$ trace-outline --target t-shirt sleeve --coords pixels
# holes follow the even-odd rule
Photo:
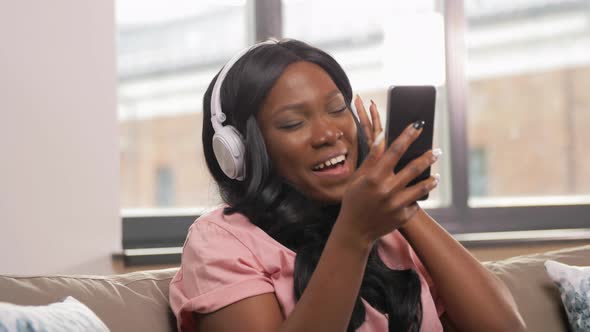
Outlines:
[[[194,326],[192,312],[203,313],[209,313],[246,298],[275,291],[270,277],[259,260],[239,239],[226,229],[215,223],[205,220],[195,222],[190,228],[183,248],[181,266],[177,275],[172,281],[170,287],[171,306],[179,322],[179,326]]]
[[[419,271],[419,272],[424,278],[429,287],[429,290],[433,299],[436,308],[437,314],[440,317],[445,311],[445,309],[442,298],[439,293],[436,286],[431,277],[428,271],[421,261],[420,259],[411,246],[408,246],[410,250],[410,256],[412,261]]]

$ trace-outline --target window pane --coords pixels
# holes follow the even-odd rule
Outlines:
[[[204,162],[201,140],[202,114],[202,97],[210,81],[225,62],[235,53],[249,44],[247,32],[250,25],[244,1],[177,1],[172,4],[163,0],[118,0],[117,5],[119,112],[121,139],[121,199],[123,209],[171,207],[178,208],[189,208],[209,206],[220,202],[215,187]]]
[[[444,42],[444,21],[442,13],[442,1],[427,0],[415,1],[400,1],[378,0],[361,1],[327,0],[322,1],[304,0],[282,0],[283,24],[284,37],[300,39],[328,52],[341,64],[348,75],[354,91],[362,97],[367,105],[372,98],[380,109],[382,125],[386,124],[387,90],[390,85],[433,85],[437,86],[437,98],[434,147],[442,147],[443,151],[448,152],[446,97],[445,87]],[[441,185],[431,193],[429,200],[423,206],[433,207],[448,204],[450,186],[450,171],[448,158],[443,158],[432,168],[432,174],[441,173]]]
[[[589,201],[590,185],[590,157],[586,146],[590,139],[590,78],[590,18],[587,1],[537,0],[517,1],[464,1],[468,27],[466,37],[468,53],[466,68],[469,82],[468,109],[468,132],[470,164],[470,204],[474,206],[490,205],[541,204],[562,204]]]
[[[173,170],[169,167],[162,167],[157,169],[156,192],[156,204],[159,206],[171,206],[174,201],[174,177]]]

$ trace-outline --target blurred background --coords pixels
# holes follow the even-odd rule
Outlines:
[[[217,190],[204,164],[201,138],[203,93],[213,77],[236,51],[269,37],[301,39],[332,54],[349,76],[354,91],[368,103],[372,98],[382,112],[387,108],[386,91],[391,85],[426,84],[437,86],[434,145],[445,152],[432,171],[442,174],[441,184],[421,206],[480,260],[490,260],[590,242],[590,130],[590,27],[590,0],[461,0],[367,1],[329,0],[110,0],[87,2],[74,0],[36,1],[0,1],[0,207],[0,273],[38,274],[43,273],[111,274],[160,265],[177,266],[188,226],[204,211],[220,203]]]
[[[590,163],[585,143],[590,141],[590,75],[590,3],[584,0],[571,1],[559,0],[488,1],[466,0],[464,4],[464,63],[467,145],[465,168],[468,174],[468,200],[470,206],[493,206],[590,202]],[[177,1],[174,6],[162,0],[118,0],[117,7],[118,108],[119,112],[121,157],[121,204],[124,209],[207,207],[220,202],[203,160],[201,139],[202,97],[213,76],[234,53],[255,41],[255,21],[249,1],[205,1],[203,6],[196,6],[194,1]],[[434,145],[449,151],[450,134],[445,63],[445,11],[444,1],[339,1],[281,0],[280,37],[300,39],[329,52],[345,69],[355,90],[367,102],[373,98],[382,112],[386,107],[386,91],[389,86],[399,84],[431,84],[437,86],[436,136]],[[432,171],[442,173],[442,186],[432,194],[427,207],[451,206],[453,160],[444,158]]]

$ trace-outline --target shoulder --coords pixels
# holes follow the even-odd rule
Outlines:
[[[203,245],[215,245],[220,243],[220,240],[225,239],[238,242],[245,248],[252,252],[253,255],[263,258],[271,258],[271,253],[281,253],[287,256],[295,256],[295,253],[277,241],[253,223],[244,215],[240,213],[236,213],[227,215],[223,213],[223,208],[218,208],[204,214],[194,222],[189,231],[190,242],[203,241]]]
[[[223,233],[230,234],[239,239],[242,235],[259,236],[261,235],[257,233],[262,231],[255,225],[244,215],[240,213],[228,214],[224,214],[224,207],[220,207],[209,211],[197,218],[190,228],[199,232],[207,234],[210,233]]]
[[[211,260],[228,259],[253,261],[258,263],[259,267],[265,270],[274,265],[278,256],[295,256],[294,252],[283,246],[254,224],[243,214],[237,213],[225,215],[222,208],[218,208],[202,215],[190,226],[183,250],[183,264],[190,263],[193,258],[202,263],[207,263]]]
[[[271,291],[266,264],[255,254],[253,249],[246,244],[240,234],[244,233],[242,225],[233,225],[223,213],[223,209],[216,209],[199,217],[190,227],[182,251],[180,269],[172,283],[183,283],[175,286],[181,288],[185,298],[191,298],[204,306],[196,312],[210,311],[209,303],[216,303],[216,308],[225,303],[226,298],[236,300],[235,296],[242,294],[245,290],[257,292],[264,291]],[[242,286],[242,291],[236,291]],[[229,297],[230,290],[233,295]]]
[[[240,214],[225,215],[223,206],[205,213],[195,220],[189,228],[186,240],[183,246],[183,255],[188,254],[186,249],[196,251],[201,256],[217,255],[240,256],[251,251],[248,244],[255,245],[258,241],[250,239],[256,237],[255,230],[257,227],[250,222],[246,217]]]
[[[170,304],[178,320],[179,327],[192,322],[190,312],[207,313],[216,311],[228,305],[249,297],[274,292],[273,282],[267,270],[267,266],[254,251],[250,245],[257,242],[252,239],[243,239],[244,236],[253,238],[257,235],[243,235],[256,228],[243,216],[225,216],[222,208],[208,212],[198,218],[190,227],[182,251],[180,268],[172,280],[170,286]]]

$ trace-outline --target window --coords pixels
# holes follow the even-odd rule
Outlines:
[[[470,149],[469,162],[469,191],[472,196],[478,197],[487,196],[488,189],[487,186],[488,185],[487,180],[488,178],[487,171],[486,150],[481,148],[476,148],[471,150]]]
[[[586,142],[590,142],[590,132],[586,129],[590,124],[590,18],[587,1],[530,0],[516,2],[504,0],[491,2],[465,1],[465,11],[467,22],[466,38],[467,52],[466,72],[469,86],[468,103],[468,140],[470,149],[476,148],[487,156],[489,173],[481,180],[489,190],[485,193],[470,191],[469,203],[473,206],[494,206],[508,201],[513,205],[519,204],[536,205],[590,202],[590,174],[586,171],[590,165],[590,157],[587,153]],[[480,154],[472,154],[471,158],[479,158]],[[480,185],[469,188],[479,191]],[[470,179],[479,175],[470,173]],[[477,173],[478,167],[471,170]]]
[[[246,3],[238,1],[179,1],[172,4],[162,1],[118,0],[117,5],[117,31],[119,86],[118,91],[121,140],[121,193],[123,210],[132,213],[142,210],[152,214],[158,214],[157,208],[181,208],[195,211],[194,208],[210,206],[220,201],[203,159],[201,139],[202,115],[202,97],[209,83],[225,61],[236,52],[252,42],[249,30],[251,24]],[[160,163],[168,166],[154,173]]]
[[[357,1],[327,0],[322,1],[304,0],[282,0],[283,32],[285,36],[303,40],[328,52],[342,65],[350,80],[354,91],[360,95],[367,105],[372,98],[380,109],[382,124],[386,124],[387,91],[390,86],[403,84],[426,85],[434,85],[437,89],[437,101],[435,115],[435,131],[434,146],[448,151],[444,137],[449,135],[444,124],[447,120],[444,51],[444,20],[442,10],[442,1],[426,1],[408,2],[383,0]],[[441,186],[445,190],[435,189],[423,206],[434,207],[450,204],[450,198],[444,194],[450,191],[448,164],[438,163],[433,166],[432,173],[440,173],[442,177]]]
[[[156,206],[173,206],[174,202],[174,177],[172,169],[169,167],[160,167],[157,169],[156,180]]]
[[[441,184],[422,206],[444,227],[464,242],[470,237],[461,233],[494,232],[567,229],[587,228],[590,209],[590,160],[585,145],[590,139],[590,66],[590,18],[587,0],[463,1],[424,0],[414,1],[274,0],[178,1],[172,5],[162,0],[118,0],[119,115],[121,126],[121,190],[122,194],[124,249],[182,246],[188,227],[199,213],[197,208],[218,204],[219,199],[202,158],[201,133],[202,118],[201,111],[202,95],[213,76],[234,53],[253,42],[271,37],[290,37],[304,40],[329,52],[344,67],[356,92],[367,102],[372,99],[378,104],[384,124],[387,87],[398,84],[431,84],[437,86],[437,98],[434,146],[443,148],[445,154],[432,170],[442,174]],[[508,237],[512,239],[526,236],[519,233]]]

